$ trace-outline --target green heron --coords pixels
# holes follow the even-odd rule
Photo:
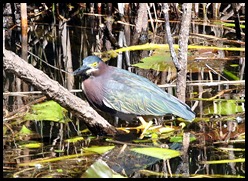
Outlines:
[[[147,79],[123,69],[107,65],[97,56],[88,56],[83,61],[83,65],[72,73],[75,75],[80,75],[83,77],[82,88],[89,103],[96,109],[118,117],[123,120],[129,121],[134,119],[136,117],[140,116],[146,119],[147,118],[161,117],[167,114],[173,114],[191,122],[195,117],[195,113],[191,110],[189,106],[182,102],[177,98],[170,94],[169,94]]]

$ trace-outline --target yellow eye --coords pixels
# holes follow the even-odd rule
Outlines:
[[[98,63],[96,62],[95,62],[90,65],[93,67],[97,67]]]

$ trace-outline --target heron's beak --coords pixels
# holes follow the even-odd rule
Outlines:
[[[76,69],[73,73],[73,75],[82,75],[86,73],[86,71],[90,68],[86,66],[81,66],[80,68]]]

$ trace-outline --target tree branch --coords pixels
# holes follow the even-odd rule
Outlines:
[[[164,14],[165,24],[166,36],[170,51],[173,62],[177,70],[177,72],[181,70],[182,69],[182,65],[179,63],[175,50],[173,46],[173,39],[171,33],[170,25],[169,20],[169,15],[168,10],[169,12],[169,7],[168,3],[163,3],[162,10]]]

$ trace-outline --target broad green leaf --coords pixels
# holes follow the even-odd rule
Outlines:
[[[228,115],[235,114],[240,112],[244,112],[244,111],[241,105],[238,105],[236,100],[224,100],[222,101],[214,102],[215,106],[211,106],[212,107],[206,108],[204,110],[204,114],[211,114]],[[214,107],[215,107],[216,110],[214,110]]]
[[[132,66],[133,66],[145,69],[152,69],[158,71],[164,71],[169,69],[170,67],[171,71],[177,72],[176,71],[176,70],[169,52],[166,52],[162,49],[158,49],[156,50],[155,50],[152,56],[143,58],[140,63],[133,64]]]
[[[62,107],[57,103],[54,101],[48,101],[46,102],[34,105],[31,108],[31,113],[27,113],[24,118],[26,120],[34,120],[38,121],[47,120],[57,122],[62,122],[70,121],[70,119],[65,119],[67,114],[67,110]]]
[[[94,146],[90,147],[84,148],[85,151],[89,151],[99,153],[97,154],[102,154],[114,148],[116,146]]]
[[[153,147],[149,147],[145,148],[131,148],[130,150],[135,152],[138,153],[146,155],[157,158],[162,159],[170,159],[181,155],[180,151],[173,150],[169,149]]]

